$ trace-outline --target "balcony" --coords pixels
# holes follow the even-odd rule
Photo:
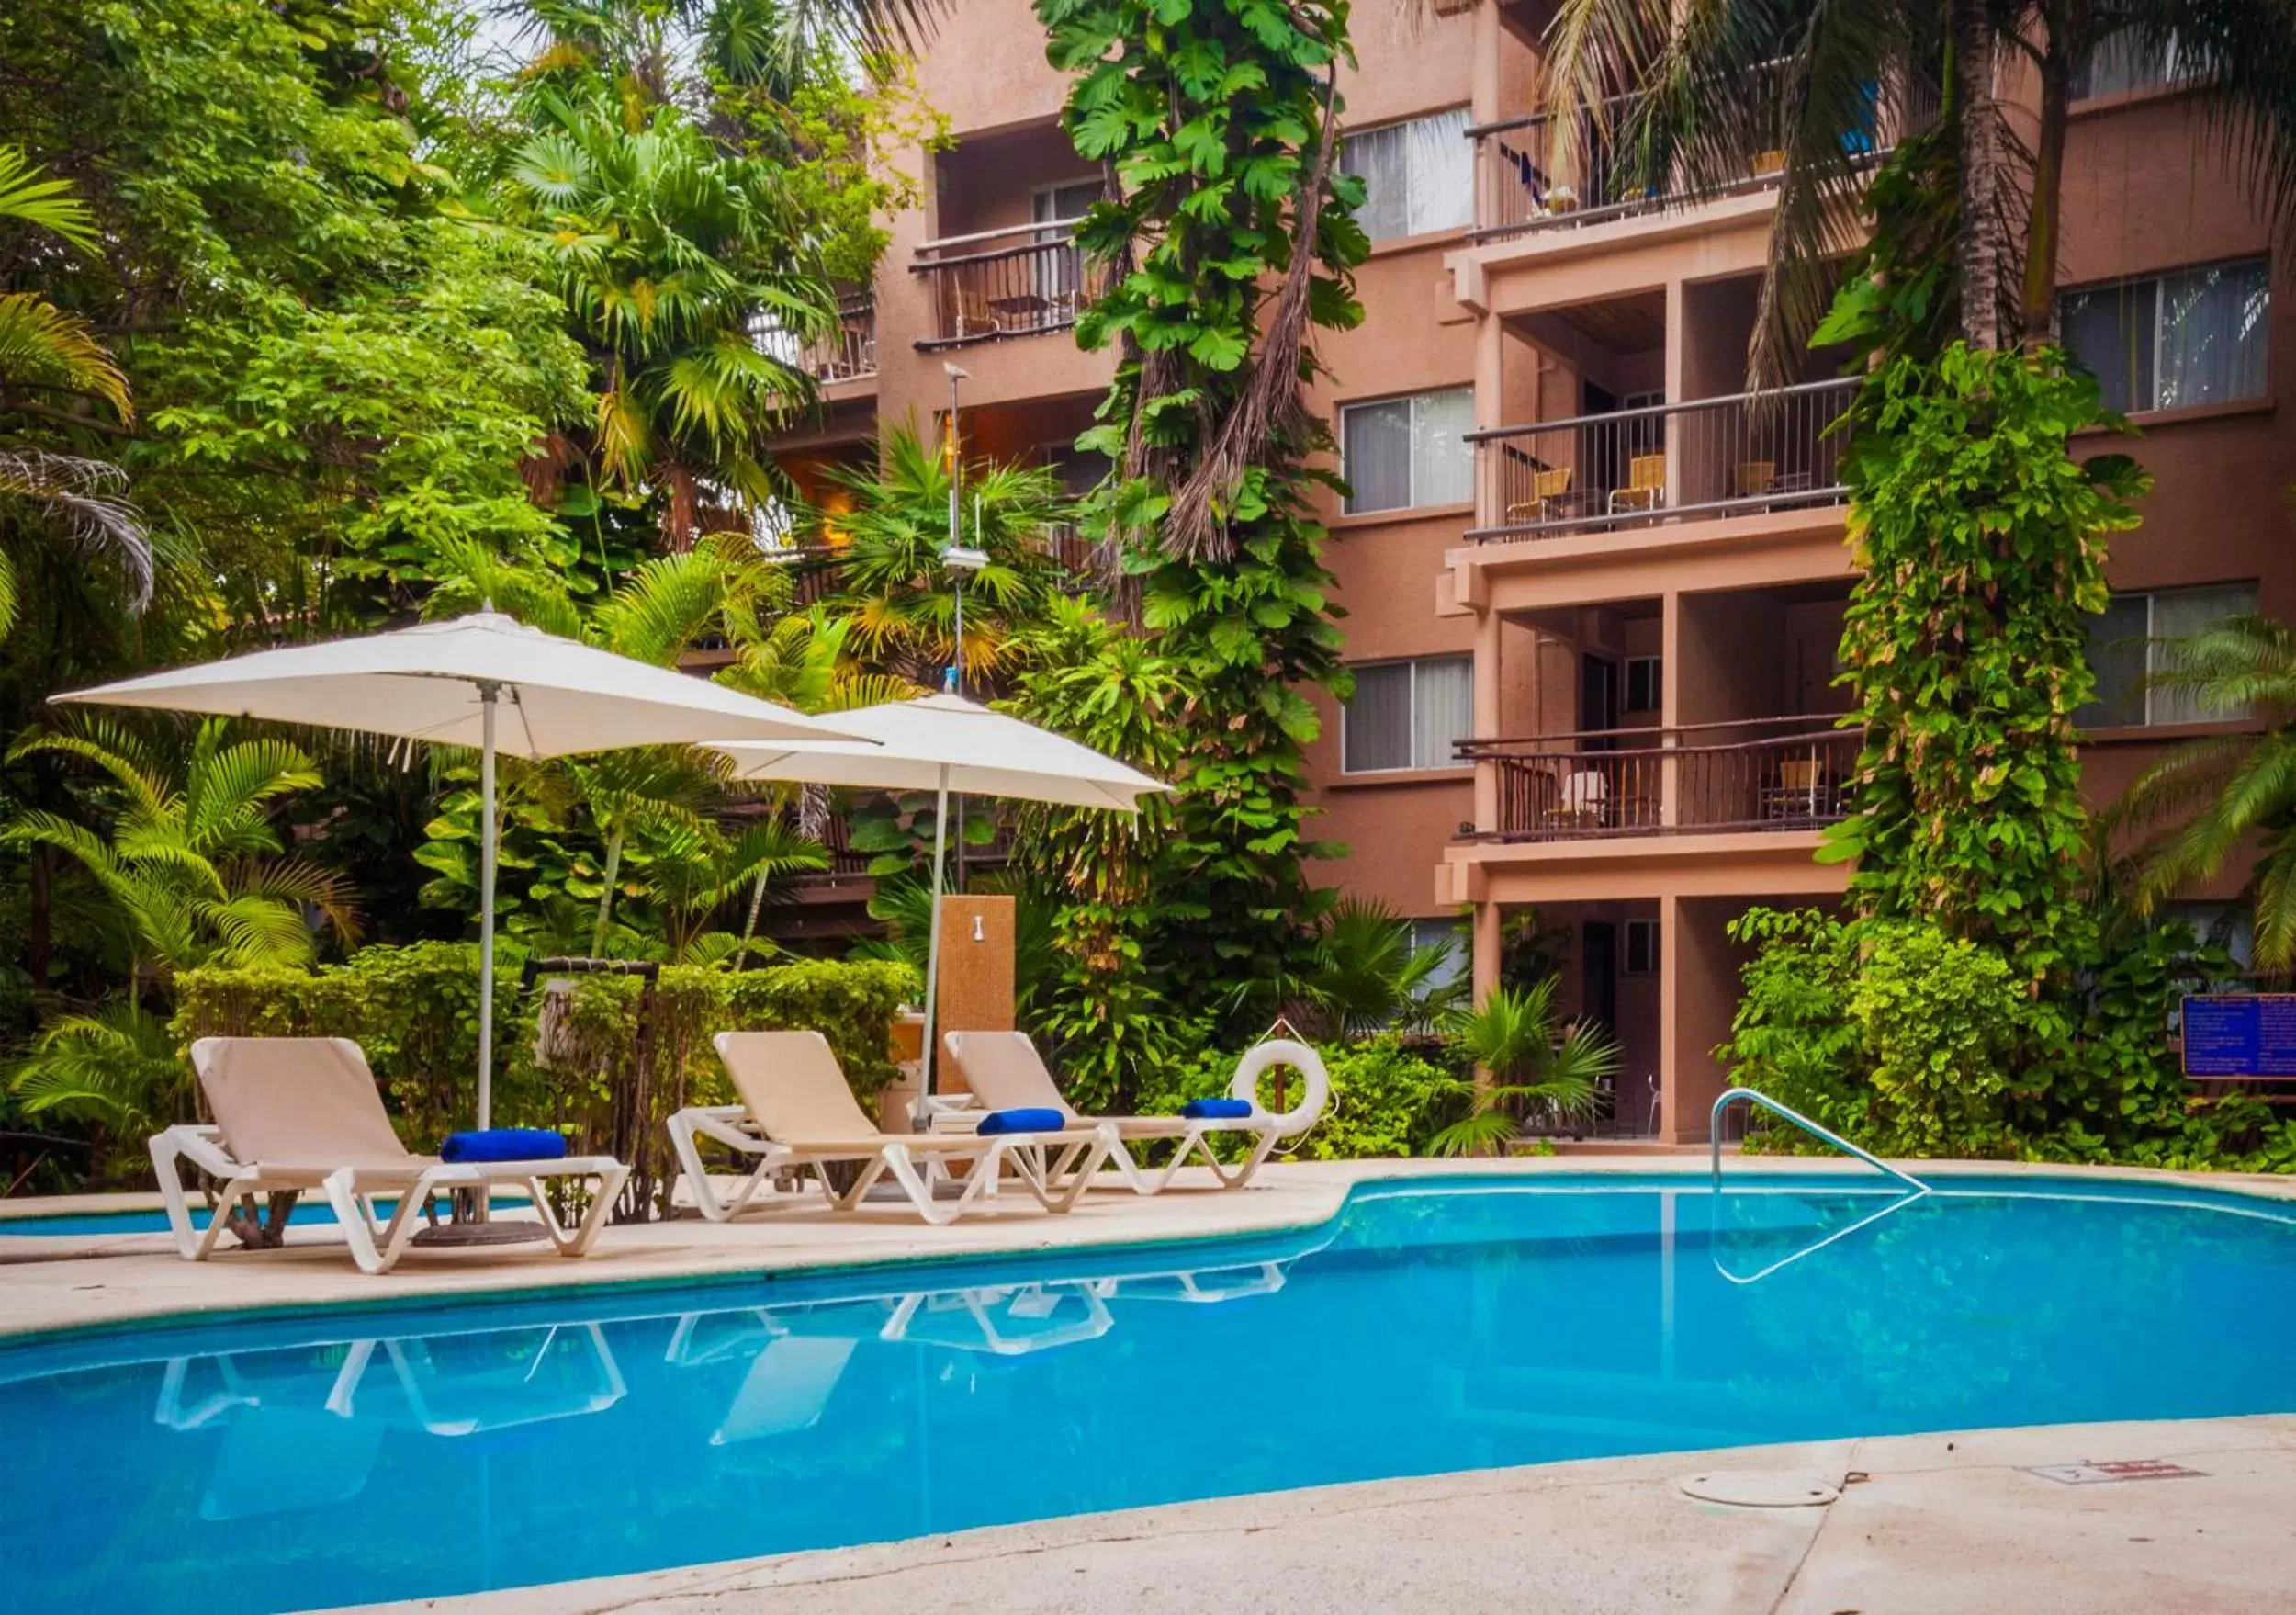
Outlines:
[[[1074,221],[1003,228],[928,243],[920,248],[911,272],[926,277],[938,334],[916,342],[920,350],[932,350],[1068,329],[1074,325],[1079,310],[1099,294],[1104,271],[1085,258],[1074,239]]]
[[[1469,239],[1480,242],[1577,229],[1684,204],[1690,192],[1671,171],[1659,179],[1633,154],[1635,96],[1619,96],[1604,103],[1600,116],[1588,109],[1560,116],[1541,112],[1469,128],[1465,133],[1475,144],[1478,187],[1477,222]],[[1865,128],[1842,136],[1844,152],[1859,163],[1876,161],[1907,131],[1925,126],[1937,113],[1934,96],[1925,92],[1908,96],[1894,85],[1889,96],[1874,97]],[[1706,189],[1700,200],[1774,186],[1784,166],[1784,152],[1780,149],[1759,152],[1738,184]],[[1750,98],[1778,96],[1775,69],[1755,69],[1744,93]]]
[[[1847,499],[1839,469],[1843,436],[1831,428],[1853,401],[1857,380],[1849,377],[1771,390],[1482,430],[1466,435],[1478,453],[1479,524],[1465,536],[1472,542],[1608,532],[1670,522],[1838,503]]]
[[[1858,752],[1859,734],[1837,728],[1833,716],[1817,715],[1657,728],[1459,742],[1461,759],[1495,769],[1498,778],[1498,824],[1470,839],[1506,843],[1728,832],[1807,830],[1846,817],[1846,787]]]
[[[827,385],[873,378],[877,371],[875,312],[873,299],[865,295],[841,301],[835,329],[803,344],[798,360],[800,367],[817,382]]]

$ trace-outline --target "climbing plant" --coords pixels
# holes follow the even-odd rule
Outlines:
[[[1171,834],[1156,875],[1169,923],[1143,943],[1180,1007],[1243,1011],[1280,993],[1301,965],[1302,922],[1316,908],[1304,861],[1320,853],[1302,797],[1305,748],[1320,731],[1312,691],[1347,692],[1313,495],[1334,480],[1311,462],[1331,445],[1327,425],[1306,410],[1300,388],[1315,370],[1310,333],[1359,322],[1351,276],[1368,246],[1353,216],[1361,183],[1335,171],[1336,73],[1350,58],[1345,0],[1037,0],[1052,64],[1073,74],[1063,121],[1079,152],[1103,164],[1107,193],[1079,225],[1078,241],[1104,289],[1077,322],[1083,346],[1117,351],[1117,374],[1084,446],[1105,454],[1115,469],[1086,513],[1119,575],[1118,601],[1154,639],[1187,693],[1173,715],[1184,737]]]

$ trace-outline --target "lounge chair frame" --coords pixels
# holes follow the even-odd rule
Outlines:
[[[832,1210],[855,1211],[874,1186],[890,1177],[919,1217],[931,1225],[944,1225],[996,1196],[1006,1167],[1043,1209],[1057,1213],[1071,1209],[1110,1153],[1120,1153],[1115,1130],[1108,1125],[1041,1134],[913,1135],[887,1135],[881,1143],[790,1144],[769,1137],[746,1104],[685,1107],[668,1121],[672,1144],[698,1209],[712,1222],[726,1222],[751,1206],[782,1169],[808,1168]],[[757,1162],[723,1197],[711,1182],[699,1146],[705,1137]],[[861,1167],[853,1181],[841,1191],[832,1186],[822,1167],[850,1163]],[[959,1193],[944,1198],[937,1191],[953,1162],[969,1165]],[[720,1033],[713,1042],[724,1060],[728,1033]]]
[[[318,1185],[332,1206],[355,1260],[363,1271],[377,1275],[389,1271],[410,1246],[433,1193],[521,1183],[527,1187],[537,1216],[559,1255],[585,1256],[605,1224],[631,1169],[609,1157],[577,1157],[545,1162],[442,1163],[411,1156],[405,1167],[343,1167],[325,1175]],[[281,1191],[306,1191],[313,1187],[307,1173],[274,1174],[231,1157],[219,1127],[179,1124],[150,1139],[150,1151],[170,1227],[180,1255],[192,1261],[206,1260],[229,1227],[231,1210],[243,1199]],[[568,1227],[551,1210],[543,1180],[568,1177],[596,1179],[592,1202],[580,1221]],[[204,1228],[196,1227],[183,1169],[186,1165],[216,1180],[215,1205]],[[399,1194],[398,1206],[387,1221],[377,1213],[375,1199],[387,1191]]]

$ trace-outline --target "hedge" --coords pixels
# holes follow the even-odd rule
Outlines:
[[[708,1039],[721,1030],[815,1029],[827,1035],[858,1097],[868,1104],[896,1074],[888,1051],[894,1015],[918,989],[914,970],[899,963],[800,961],[736,974],[701,966],[663,966],[656,982],[651,1064],[640,1070],[637,1007],[645,985],[636,976],[573,977],[546,1056],[536,1045],[547,977],[529,995],[521,990],[522,951],[511,943],[497,948],[494,1124],[565,1130],[577,1151],[621,1146],[642,1170],[634,1209],[642,1216],[646,1184],[669,1178],[663,1121],[682,1104],[728,1102],[733,1096]],[[474,944],[433,943],[363,948],[344,963],[309,972],[288,969],[193,969],[176,977],[173,1033],[182,1047],[208,1035],[343,1035],[360,1043],[383,1089],[402,1139],[422,1152],[471,1118],[477,1049],[478,952]]]

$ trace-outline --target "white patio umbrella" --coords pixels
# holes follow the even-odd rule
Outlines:
[[[51,696],[60,703],[111,705],[264,719],[476,748],[481,754],[481,966],[477,1114],[479,1128],[490,1126],[494,959],[494,897],[498,840],[494,784],[498,751],[535,760],[641,745],[691,743],[708,739],[851,740],[854,733],[717,684],[551,635],[489,610],[400,630],[259,652]],[[510,706],[506,734],[498,735],[498,707]]]
[[[1073,740],[953,695],[937,695],[836,714],[834,723],[874,745],[811,738],[776,744],[723,737],[709,743],[733,759],[739,777],[893,790],[932,790],[937,793],[932,880],[932,908],[925,999],[924,1055],[929,1079],[935,1063],[934,1032],[948,800],[952,792],[1134,813],[1141,795],[1169,790],[1170,786]]]

